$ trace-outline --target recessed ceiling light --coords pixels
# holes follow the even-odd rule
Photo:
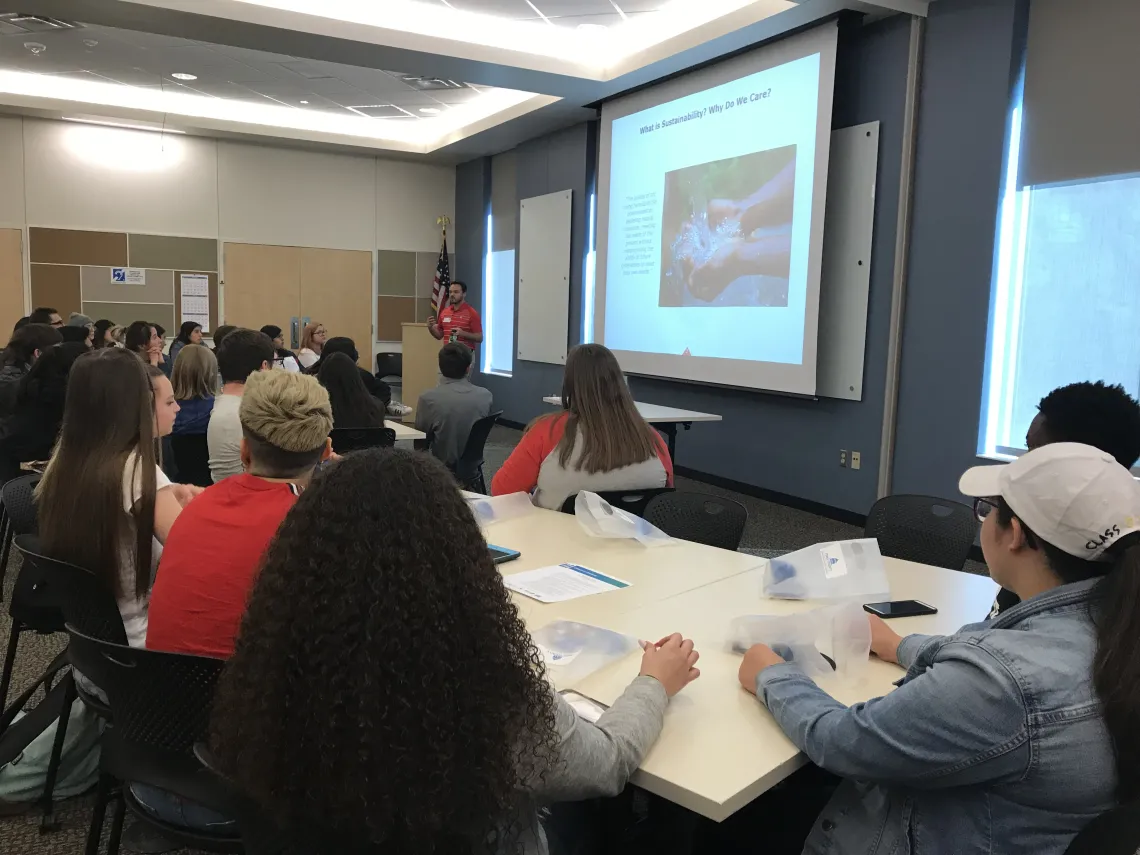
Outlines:
[[[306,100],[300,100],[299,103],[303,105],[308,105],[310,101]]]
[[[171,74],[171,77],[178,80],[187,81],[192,81],[197,79],[197,76],[193,74],[181,72],[175,72]]]
[[[440,108],[430,107],[419,108],[419,112],[429,115],[435,115],[441,112]]]

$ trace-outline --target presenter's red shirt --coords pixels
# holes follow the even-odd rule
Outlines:
[[[246,604],[268,545],[302,489],[295,484],[268,481],[246,473],[224,479],[197,496],[180,512],[166,540],[150,602],[147,647],[153,650],[228,658],[233,654],[235,640]]]
[[[442,339],[445,343],[450,340],[451,332],[456,329],[467,332],[480,334],[483,332],[479,313],[469,304],[464,302],[457,306],[453,306],[449,303],[439,312],[438,326],[442,333]],[[477,343],[459,337],[457,341],[467,346],[473,350],[477,347]]]

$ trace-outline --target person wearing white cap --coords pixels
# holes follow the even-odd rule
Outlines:
[[[1056,443],[1031,451],[1009,465],[974,467],[961,476],[960,490],[975,498],[983,552],[992,577],[1023,600],[993,620],[967,626],[950,636],[899,635],[872,616],[872,653],[907,669],[895,692],[846,708],[765,645],[749,649],[740,668],[740,683],[760,697],[789,738],[819,766],[845,779],[817,820],[805,844],[804,853],[879,855],[922,852],[926,855],[1061,855],[1085,823],[1119,803],[1140,799],[1140,489],[1128,471],[1104,451],[1076,443]]]

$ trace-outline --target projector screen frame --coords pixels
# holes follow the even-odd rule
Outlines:
[[[707,375],[719,359],[711,356],[697,357],[696,371],[684,372],[679,366],[653,374],[642,366],[650,360],[658,362],[681,355],[624,350],[610,345],[627,375],[805,399],[817,399],[818,332],[824,224],[840,19],[836,16],[807,28],[624,93],[601,103],[598,135],[596,240],[597,256],[594,289],[594,341],[605,342],[610,233],[612,126],[617,120],[814,55],[819,54],[819,96],[817,107],[814,174],[801,360],[800,364],[724,359],[738,370],[763,366],[765,384],[710,380]]]

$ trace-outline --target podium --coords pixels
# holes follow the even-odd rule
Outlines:
[[[423,392],[436,386],[439,378],[438,356],[443,343],[432,336],[428,330],[426,323],[402,323],[402,359],[403,367],[401,395],[402,403],[413,408],[413,413],[406,418],[414,421],[419,396]]]

